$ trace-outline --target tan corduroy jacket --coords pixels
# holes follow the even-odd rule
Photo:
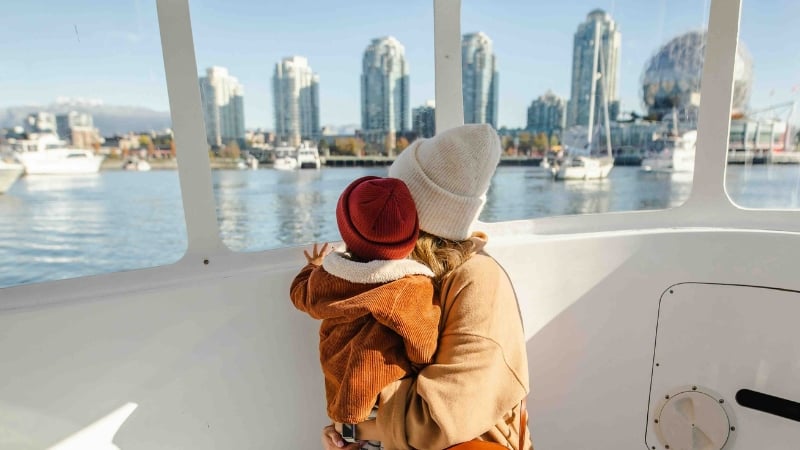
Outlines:
[[[439,450],[476,438],[496,442],[516,450],[519,445],[520,402],[529,392],[528,369],[524,337],[517,303],[509,278],[493,258],[477,253],[444,279],[440,298],[442,313],[439,347],[433,363],[422,369],[416,377],[396,381],[385,388],[381,393],[377,417],[377,425],[383,438],[382,442],[386,450]],[[530,449],[530,440],[526,438],[525,450]]]
[[[373,261],[366,263],[351,261],[338,252],[326,256],[322,267],[309,264],[302,269],[291,284],[290,295],[295,307],[322,321],[320,328],[320,358],[325,381],[328,416],[335,421],[345,423],[358,423],[367,419],[381,390],[390,383],[415,372],[415,368],[431,362],[436,348],[441,310],[433,297],[432,271],[422,264],[409,260]]]

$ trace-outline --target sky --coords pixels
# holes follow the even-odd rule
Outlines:
[[[328,0],[189,0],[199,75],[212,65],[225,66],[244,86],[246,127],[273,129],[271,81],[275,64],[284,56],[304,55],[320,78],[321,124],[326,125],[358,125],[360,121],[360,77],[362,53],[373,38],[392,35],[404,45],[410,70],[411,108],[434,98],[432,0],[405,0],[401,2],[354,0],[335,2]],[[156,11],[155,0],[29,0],[4,5],[4,25],[0,29],[0,107],[51,103],[60,97],[98,99],[109,105],[141,106],[163,111],[169,110]],[[702,28],[708,19],[708,0],[462,0],[462,33],[483,31],[493,40],[499,74],[499,126],[524,127],[528,105],[549,89],[568,99],[573,35],[589,11],[599,7],[609,12],[617,23],[622,36],[618,89],[623,111],[642,111],[638,81],[646,61],[660,46],[681,33]],[[800,14],[800,3],[795,0],[744,0],[740,37],[754,59],[754,80],[750,106],[757,109],[797,97],[800,83],[800,46],[794,44],[796,19]]]

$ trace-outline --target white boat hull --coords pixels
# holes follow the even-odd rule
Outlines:
[[[11,163],[6,163],[0,160],[0,194],[7,192],[10,188],[22,174],[24,172],[24,168],[21,164]]]
[[[24,167],[27,174],[35,175],[42,174],[75,174],[98,173],[104,157],[96,155],[88,150],[81,150],[59,149],[18,153],[17,158]]]
[[[274,161],[273,166],[274,169],[287,171],[294,170],[298,168],[298,164],[296,158],[286,157],[282,157],[284,158],[279,158]]]
[[[581,180],[607,178],[613,167],[613,159],[609,157],[603,158],[581,157],[575,158],[580,161],[580,165],[574,165],[572,160],[568,160],[563,163],[556,173],[555,177],[559,180]]]

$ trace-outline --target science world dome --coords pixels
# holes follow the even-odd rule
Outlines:
[[[646,64],[641,79],[643,104],[650,117],[660,119],[676,110],[683,120],[696,120],[700,97],[700,87],[706,39],[706,33],[702,31],[692,31],[674,38],[659,49]],[[746,107],[749,99],[752,81],[752,59],[740,41],[736,54],[734,72],[733,111],[742,112]]]

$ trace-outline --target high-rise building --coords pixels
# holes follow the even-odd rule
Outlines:
[[[382,146],[391,155],[395,147],[395,133],[408,130],[409,114],[409,68],[405,58],[404,47],[392,36],[372,40],[366,49],[363,56],[361,83],[361,99],[362,129],[363,137],[367,143]]]
[[[465,34],[462,39],[462,81],[464,116],[464,123],[487,123],[497,128],[498,97],[498,88],[499,78],[496,66],[496,58],[492,48],[492,41],[487,35],[481,32]]]
[[[226,68],[215,66],[207,69],[205,77],[200,77],[199,81],[208,143],[213,146],[221,147],[232,141],[237,141],[240,145],[244,142],[245,128],[243,101],[244,90],[237,78],[230,76]]]
[[[286,57],[276,64],[273,77],[273,90],[275,121],[275,132],[279,142],[285,142],[289,145],[298,146],[302,139],[318,140],[320,135],[319,112],[319,95],[318,91],[319,81],[318,75],[313,73],[305,57],[298,56]]]
[[[533,101],[528,109],[526,130],[537,133],[543,132],[550,136],[554,133],[559,134],[564,129],[566,116],[565,117],[566,101],[549,90],[544,94]]]
[[[56,133],[57,129],[55,114],[41,110],[40,112],[32,113],[26,117],[24,125],[25,132],[30,133]]]
[[[433,100],[428,100],[425,105],[412,109],[412,130],[418,137],[427,138],[431,137],[435,135],[435,104]]]
[[[93,128],[93,118],[91,114],[74,111],[71,111],[65,114],[61,114],[56,116],[57,133],[60,139],[71,139],[71,130],[77,128]]]
[[[618,72],[621,37],[616,24],[608,13],[597,8],[589,13],[585,22],[579,25],[574,37],[571,89],[567,115],[567,126],[579,125],[588,126],[590,122],[597,124],[605,119],[603,95],[608,102],[609,120],[614,120],[618,114],[619,104],[617,97]]]

